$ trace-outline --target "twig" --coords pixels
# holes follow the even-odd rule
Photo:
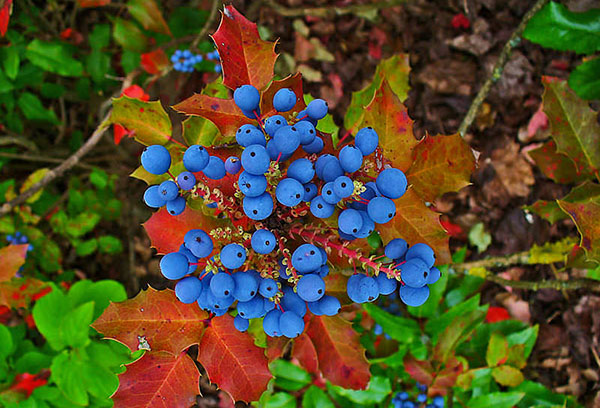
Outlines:
[[[509,39],[504,46],[496,63],[491,73],[477,94],[459,128],[458,132],[463,137],[475,119],[480,107],[486,98],[493,84],[500,79],[503,72],[504,67],[508,61],[513,48],[520,42],[521,36],[529,21],[549,0],[537,0],[530,10],[524,16],[522,20]]]
[[[222,2],[221,0],[213,0],[211,8],[210,13],[202,29],[196,37],[191,44],[190,48],[195,49],[200,41],[206,36],[211,26],[217,15],[217,12]]]
[[[60,176],[72,167],[77,164],[82,157],[96,145],[110,125],[110,111],[102,121],[91,136],[80,149],[59,165],[53,169],[49,170],[42,179],[27,190],[14,199],[2,205],[0,209],[0,216],[3,216],[10,212],[14,207],[23,203],[30,197],[40,190],[52,181]]]
[[[64,159],[48,157],[44,157],[25,154],[18,154],[12,153],[0,152],[0,158],[5,158],[17,160],[29,161],[33,162],[52,163],[63,163]],[[75,166],[87,169],[93,169],[93,167],[85,163],[75,163],[74,167]]]
[[[22,146],[28,149],[28,150],[37,151],[39,150],[37,146],[33,142],[23,137],[6,135],[8,136],[0,136],[0,146],[4,146],[13,144]]]
[[[388,8],[400,5],[409,1],[407,0],[398,0],[376,1],[371,3],[361,4],[351,4],[346,6],[332,7],[309,7],[289,8],[281,5],[273,0],[265,0],[265,3],[278,13],[286,17],[299,17],[303,16],[332,17],[338,15],[363,13],[368,11]]]

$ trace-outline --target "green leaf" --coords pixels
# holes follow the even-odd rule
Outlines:
[[[98,246],[99,252],[109,254],[114,254],[119,253],[123,251],[123,247],[121,241],[117,237],[110,235],[106,235],[98,238]]]
[[[44,78],[44,71],[33,64],[29,63],[25,63],[20,69],[17,77],[14,84],[15,89],[19,89],[27,87],[32,87],[38,85],[42,83]]]
[[[54,111],[44,108],[39,98],[33,94],[25,92],[20,95],[17,104],[27,119],[36,121],[49,122],[56,125],[60,123]]]
[[[494,392],[474,397],[469,400],[466,405],[470,408],[487,408],[491,407],[498,408],[510,408],[516,405],[524,397],[525,393],[513,392]]]
[[[15,46],[2,47],[3,66],[4,72],[8,78],[12,80],[16,79],[19,71],[20,57],[18,48]]]
[[[50,367],[52,361],[52,357],[46,354],[42,353],[38,351],[31,351],[24,354],[18,359],[16,360],[15,367],[16,371],[20,373],[25,373],[36,374],[42,369]]]
[[[508,335],[507,338],[509,345],[512,346],[518,344],[524,344],[525,348],[524,353],[525,357],[529,356],[535,344],[537,337],[539,329],[539,325],[535,325],[532,327],[530,327],[518,332]]]
[[[108,46],[110,42],[110,25],[106,24],[94,24],[93,29],[88,38],[90,46],[94,50],[99,50],[103,48]]]
[[[105,77],[109,70],[110,66],[110,58],[108,54],[98,50],[92,50],[92,52],[86,56],[85,63],[86,61],[86,70],[90,75],[93,81],[97,83],[102,83],[106,81],[106,77]]]
[[[411,343],[419,339],[421,332],[418,323],[414,320],[401,317],[391,314],[370,303],[364,303],[363,308],[378,324],[382,326],[384,332],[388,334],[392,338],[402,343]]]
[[[503,363],[508,357],[509,350],[508,349],[508,342],[505,336],[498,332],[494,332],[491,336],[487,349],[486,356],[486,360],[489,367],[494,367],[498,365]]]
[[[114,23],[113,33],[113,37],[118,44],[122,46],[126,50],[141,53],[145,51],[147,44],[147,38],[136,24],[130,21],[125,20],[121,18],[117,18]]]
[[[69,304],[64,294],[56,287],[52,285],[52,291],[37,301],[33,309],[33,317],[37,327],[40,332],[46,339],[51,347],[55,350],[60,351],[65,347],[65,342],[60,331],[60,323],[63,318],[69,311]]]
[[[268,366],[275,377],[275,384],[279,387],[287,391],[297,391],[308,385],[311,381],[311,377],[309,373],[292,363],[281,359],[277,359]]]
[[[57,42],[45,42],[38,39],[35,39],[27,45],[26,56],[29,61],[35,65],[45,70],[64,76],[71,76],[78,77],[83,75],[83,66],[81,62],[73,58],[71,49],[65,44]]]
[[[168,21],[168,25],[174,37],[178,38],[190,35],[198,34],[205,21],[208,16],[208,11],[202,10],[196,8],[184,6],[180,6],[172,10],[172,11],[169,15]]]
[[[93,230],[101,218],[99,214],[85,211],[79,214],[75,217],[68,219],[65,228],[66,233],[74,237],[80,237]]]
[[[478,253],[484,252],[489,246],[492,242],[492,238],[489,232],[485,231],[485,226],[481,221],[472,227],[469,232],[468,236],[470,244],[477,247]]]
[[[272,395],[268,396],[266,401],[264,404],[264,408],[296,408],[296,403],[295,398],[293,395],[283,392],[279,392]]]
[[[479,309],[480,298],[479,294],[463,302],[454,306],[442,315],[434,319],[427,321],[425,325],[425,331],[435,340],[439,334],[445,330],[451,323],[457,317]]]
[[[46,168],[42,168],[35,171],[34,173],[30,174],[21,187],[20,192],[22,193],[27,190],[35,184],[43,179],[46,173],[50,170]],[[34,194],[25,201],[28,203],[33,203],[41,197],[43,190],[40,190]]]
[[[2,346],[0,349],[0,360],[7,357],[14,352],[14,344],[12,336],[10,332],[6,326],[0,324],[0,343]]]
[[[62,96],[65,92],[66,91],[65,87],[59,84],[53,83],[42,83],[40,91],[42,96],[46,98],[58,98]]]
[[[140,66],[141,58],[141,54],[136,52],[124,50],[121,57],[121,64],[126,74],[128,74]]]
[[[117,373],[124,370],[123,365],[133,361],[132,354],[128,347],[114,340],[106,339],[99,341],[93,341],[87,346],[86,351],[92,361],[99,365]]]
[[[573,397],[552,392],[544,386],[542,384],[526,380],[514,389],[514,391],[523,392],[525,395],[523,399],[519,405],[525,407],[534,407],[532,406],[541,407],[579,407],[580,405],[576,403]]]
[[[76,348],[85,346],[89,341],[89,326],[92,321],[94,310],[94,302],[88,302],[70,311],[62,318],[60,326],[60,333],[66,344]]]
[[[103,280],[95,282],[88,280],[83,280],[76,283],[71,287],[67,296],[70,303],[74,306],[82,305],[90,301],[94,301],[94,307],[93,320],[97,319],[108,306],[110,302],[120,302],[127,299],[127,294],[122,284],[113,280]]]
[[[0,94],[6,93],[14,89],[13,83],[9,80],[3,72],[4,71],[0,70]]]
[[[356,404],[359,404],[367,406],[372,406],[385,400],[392,391],[391,386],[390,379],[382,376],[373,376],[370,381],[366,390],[358,390],[346,389],[338,386],[328,385],[328,389],[337,395],[347,399]]]
[[[548,48],[564,51],[570,50],[579,53],[590,54],[600,50],[600,9],[592,9],[581,13],[577,13],[569,11],[566,6],[556,2],[550,2],[530,20],[523,34],[524,38]]]
[[[501,365],[503,366],[494,367],[492,371],[492,376],[500,385],[513,387],[518,385],[523,382],[524,378],[522,372],[518,369],[514,367],[507,365]]]
[[[113,99],[113,112],[111,116],[111,122],[120,124],[129,130],[136,132],[134,136],[137,141],[145,145],[159,144],[164,145],[171,140],[171,122],[167,114],[159,101],[146,102],[124,96],[119,98]]]
[[[88,406],[89,398],[86,389],[86,379],[85,375],[94,374],[85,372],[85,364],[73,354],[63,350],[61,354],[55,357],[52,363],[50,380],[54,381],[64,396],[74,403],[81,406]]]
[[[594,58],[596,59],[589,60],[578,66],[572,71],[568,79],[568,84],[580,98],[587,100],[600,99],[600,77],[598,74],[600,71],[600,58]]]
[[[324,391],[315,385],[311,385],[304,393],[302,400],[302,408],[336,408],[332,402]]]
[[[108,184],[108,174],[103,170],[96,168],[94,168],[90,174],[89,178],[91,183],[97,188],[100,189],[104,189]]]
[[[482,324],[486,314],[483,310],[479,309],[461,315],[455,318],[438,337],[435,346],[433,360],[444,363],[454,354],[454,351],[478,326]]]

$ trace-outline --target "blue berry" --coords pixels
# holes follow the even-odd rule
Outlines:
[[[236,269],[242,266],[246,259],[246,251],[243,246],[233,243],[227,245],[223,247],[220,253],[221,262],[223,266],[229,269]]]
[[[291,89],[287,88],[283,88],[278,90],[274,96],[273,101],[273,108],[279,112],[286,112],[291,110],[296,105],[297,99],[296,95]]]
[[[334,183],[332,182],[328,182],[323,186],[322,190],[321,195],[326,202],[332,205],[334,205],[338,203],[341,199],[336,193],[335,195],[334,187]]]
[[[208,234],[202,230],[198,229],[192,229],[185,234],[184,239],[184,243],[185,247],[191,251],[193,255],[199,258],[203,258],[207,257],[212,253],[213,249],[213,244],[212,240]]]
[[[160,269],[162,274],[168,279],[172,280],[176,280],[180,279],[186,275],[188,271],[188,258],[184,255],[178,252],[173,252],[163,256],[160,262]]]
[[[362,226],[359,231],[352,234],[358,238],[366,238],[372,234],[375,228],[374,223],[368,215],[366,211],[358,210],[361,216],[363,221]]]
[[[243,332],[247,331],[249,327],[249,320],[245,319],[239,315],[237,315],[234,319],[234,326],[238,331]]]
[[[353,145],[347,145],[342,148],[339,154],[339,159],[341,166],[346,173],[352,173],[358,170],[362,166],[363,160],[363,156],[361,152],[358,148]]]
[[[285,178],[281,179],[276,188],[276,197],[279,202],[284,205],[289,207],[293,207],[299,204],[304,196],[304,188],[302,184],[298,181],[292,178]]]
[[[268,278],[266,279],[262,279],[260,283],[259,290],[259,292],[263,297],[268,298],[273,297],[278,292],[278,288],[277,283],[272,279]]]
[[[439,269],[435,267],[431,267],[429,271],[429,274],[427,278],[426,284],[430,285],[433,284],[438,281],[441,276],[441,273]]]
[[[235,156],[231,156],[226,159],[224,166],[225,166],[225,168],[226,172],[233,175],[237,174],[241,169],[241,163],[239,158]]]
[[[294,338],[300,335],[304,330],[304,322],[302,318],[297,314],[292,311],[286,311],[280,316],[279,323],[281,333],[285,336],[289,338]]]
[[[207,166],[203,170],[204,175],[210,179],[217,180],[222,179],[226,174],[224,163],[222,159],[216,156],[210,156],[209,162]]]
[[[185,152],[183,156],[183,162],[184,166],[188,171],[193,172],[198,172],[204,170],[209,163],[209,153],[203,146],[199,145],[191,145]]]
[[[245,302],[238,302],[237,308],[239,315],[247,319],[256,318],[261,317],[263,313],[264,309],[264,303],[263,298],[259,297],[255,297]]]
[[[253,125],[249,124],[245,124],[240,127],[236,132],[236,142],[243,147],[247,147],[251,145],[259,144],[266,147],[266,140],[264,135],[260,129]]]
[[[270,157],[265,147],[261,145],[255,144],[247,147],[243,152],[241,156],[241,164],[245,171],[251,174],[256,175],[262,175],[268,171],[270,164]]]
[[[419,394],[416,399],[418,403],[423,403],[427,401],[427,396],[424,394]]]
[[[251,112],[258,109],[260,100],[260,93],[254,86],[250,85],[243,85],[234,90],[234,101],[237,106],[243,111]]]
[[[235,288],[233,294],[236,300],[244,302],[248,301],[254,297],[258,291],[258,282],[252,273],[246,272],[237,272],[232,275],[232,277],[235,283]]]
[[[315,99],[309,103],[306,109],[306,112],[310,118],[315,120],[319,120],[326,116],[328,110],[328,106],[327,102],[322,99]]]
[[[257,220],[262,220],[270,216],[273,211],[273,207],[274,205],[272,197],[269,193],[266,192],[261,195],[256,197],[252,197],[246,196],[243,200],[243,208],[244,212],[250,219]]]
[[[314,178],[315,174],[314,166],[311,161],[305,158],[299,158],[291,163],[288,168],[287,173],[287,177],[295,179],[301,183],[305,184],[309,182]]]
[[[303,201],[308,202],[309,202],[318,194],[318,190],[317,186],[313,183],[306,183],[308,184],[304,184],[304,194]]]
[[[196,179],[193,173],[189,172],[190,171],[186,171],[181,173],[177,176],[177,182],[179,186],[182,190],[190,190],[194,187],[196,183]]]
[[[235,288],[235,283],[232,277],[228,274],[224,272],[220,272],[214,275],[210,283],[210,289],[216,298],[224,298],[232,295]]]
[[[152,185],[147,188],[144,194],[143,199],[146,205],[152,208],[158,208],[163,206],[167,203],[160,194],[158,185]]]
[[[267,335],[273,337],[277,337],[281,336],[281,332],[279,326],[279,320],[282,313],[280,310],[275,308],[267,313],[263,321],[263,329]]]
[[[174,199],[166,202],[166,208],[169,213],[170,214],[174,216],[180,215],[185,209],[186,205],[186,200],[181,196],[179,196]]]
[[[333,189],[335,194],[339,197],[343,199],[349,197],[353,194],[354,188],[353,181],[349,177],[345,176],[338,176],[334,181]]]
[[[426,244],[422,243],[417,243],[409,248],[406,254],[406,260],[412,259],[414,258],[418,258],[425,262],[428,268],[432,268],[435,263],[435,254],[431,247]]]
[[[322,179],[327,182],[331,182],[339,177],[344,175],[344,172],[337,158],[334,160],[329,161],[324,167],[323,170],[323,175]]]
[[[247,172],[243,171],[240,175],[238,179],[238,186],[241,192],[245,195],[249,197],[257,197],[265,193],[267,186],[267,178],[263,175],[254,175]]]
[[[192,273],[197,269],[197,265],[194,264],[198,262],[198,259],[190,250],[186,248],[184,244],[183,243],[180,247],[178,252],[186,256],[188,260],[189,264],[188,270],[188,274]]]
[[[283,290],[284,295],[281,299],[281,304],[284,311],[292,311],[302,317],[306,314],[306,304],[289,286],[285,286]]]
[[[438,408],[444,408],[444,397],[439,395],[433,398],[433,405]]]
[[[417,258],[413,258],[406,261],[405,263],[398,267],[401,271],[401,278],[404,283],[408,286],[416,288],[422,287],[426,284],[427,278],[429,274],[429,269],[425,263],[421,259]]]
[[[389,295],[392,293],[394,293],[397,288],[398,281],[394,278],[389,278],[384,272],[380,272],[375,278],[377,282],[379,289],[379,293],[382,295]]]
[[[169,152],[163,145],[152,145],[146,147],[143,151],[141,157],[141,163],[143,168],[150,173],[156,175],[160,175],[165,173],[169,170],[171,163],[171,157]]]
[[[273,137],[278,129],[284,126],[287,126],[288,124],[286,120],[283,116],[279,115],[273,115],[265,120],[264,127],[265,130],[269,136]]]
[[[176,199],[179,194],[179,187],[173,180],[167,180],[162,182],[159,186],[159,193],[161,197],[162,197],[164,201],[170,201]]]
[[[290,154],[294,153],[300,144],[300,140],[299,133],[294,126],[288,126],[290,125],[279,128],[275,133],[273,140],[274,144],[278,151],[284,154]]]
[[[198,299],[202,292],[203,287],[201,282],[198,278],[193,276],[189,276],[184,278],[177,282],[175,286],[175,293],[178,299],[183,303],[189,304],[194,302]]]
[[[299,133],[300,141],[301,145],[308,145],[314,142],[317,133],[315,128],[313,124],[307,121],[300,121],[294,124],[294,125]]]
[[[315,171],[316,176],[321,179],[323,179],[323,171],[325,167],[329,162],[334,161],[336,160],[335,156],[329,154],[325,154],[318,157],[314,165]]]
[[[356,303],[360,303],[371,302],[377,299],[379,295],[379,287],[376,280],[374,278],[359,274],[359,278],[352,282],[352,286],[349,279],[347,287],[347,292],[351,300],[352,300]]]
[[[389,222],[395,216],[396,212],[395,205],[393,201],[387,198],[383,197],[375,197],[369,201],[369,203],[367,206],[367,212],[369,216],[375,223],[382,224]]]
[[[300,278],[297,284],[297,293],[299,297],[305,301],[310,302],[314,302],[320,299],[325,293],[325,283],[321,277],[315,274],[307,274]]]
[[[355,144],[360,150],[364,156],[369,155],[375,151],[378,145],[379,139],[377,132],[371,127],[367,127],[359,130],[356,135],[355,140]]]
[[[323,149],[324,148],[324,144],[323,140],[319,137],[317,136],[310,144],[304,145],[302,147],[305,152],[309,154],[316,154],[320,153]]]
[[[292,265],[298,272],[303,273],[307,273],[312,272],[320,268],[322,260],[320,252],[317,247],[311,244],[303,244],[298,247],[292,254]]]
[[[429,296],[429,287],[425,285],[425,286],[418,288],[411,287],[407,285],[402,285],[399,290],[399,294],[402,301],[409,306],[418,307],[425,303]]]
[[[296,117],[299,122],[304,121],[311,123],[314,126],[316,126],[318,121],[309,117],[306,109],[305,109],[297,113]]]
[[[385,256],[391,259],[399,259],[403,257],[406,253],[408,246],[407,242],[403,239],[399,238],[395,238],[386,245],[384,249]]]
[[[384,196],[391,199],[396,199],[401,197],[406,192],[407,180],[404,174],[401,170],[393,168],[389,168],[382,171],[378,176],[376,180],[376,184],[378,189],[381,193]]]
[[[335,297],[327,295],[324,295],[318,302],[318,307],[320,311],[323,315],[332,316],[336,315],[340,312],[341,306],[339,300]]]
[[[254,232],[251,238],[251,246],[254,251],[260,254],[267,254],[272,252],[276,246],[277,242],[275,235],[270,231],[266,229],[259,229]]]
[[[416,384],[418,390],[422,392],[428,391],[427,390],[427,386],[424,384],[422,384],[418,382]]]
[[[335,206],[329,203],[324,200],[323,196],[317,195],[310,203],[310,210],[313,215],[318,218],[328,218],[333,215],[335,210]]]
[[[362,227],[363,219],[359,211],[352,209],[346,209],[339,214],[338,219],[338,226],[344,233],[352,235],[358,232]]]

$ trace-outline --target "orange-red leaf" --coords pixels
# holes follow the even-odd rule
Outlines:
[[[578,229],[581,236],[580,246],[584,248],[587,258],[596,262],[600,262],[600,224],[598,221],[600,218],[600,199],[596,198],[584,203],[572,203],[562,200],[557,201],[562,210],[566,212],[572,218]]]
[[[365,389],[370,379],[369,365],[365,357],[365,350],[360,343],[358,335],[350,323],[337,316],[314,316],[308,324],[306,333],[311,339],[317,353],[319,367],[325,378],[335,385],[353,389]]]
[[[378,230],[384,243],[386,243],[395,238],[403,238],[411,245],[418,243],[426,243],[433,249],[436,255],[436,264],[444,264],[449,263],[451,259],[448,245],[449,237],[441,225],[439,218],[439,214],[428,208],[411,187],[409,188],[403,196],[396,200],[396,215],[390,222],[378,226]]]
[[[429,386],[432,383],[433,379],[434,370],[429,361],[423,360],[418,360],[409,353],[404,356],[404,368],[409,375],[414,379],[422,384]]]
[[[206,370],[211,381],[215,383],[223,390],[229,393],[235,400],[252,401],[258,400],[272,376],[267,365],[267,359],[262,348],[256,346],[252,337],[247,333],[241,333],[234,328],[233,319],[229,314],[212,320],[210,325],[206,330],[199,345],[198,360]]]
[[[155,212],[147,222],[143,225],[151,241],[151,245],[161,254],[178,251],[183,242],[184,235],[191,229],[202,229],[208,232],[212,229],[218,226],[223,222],[213,217],[208,216],[197,210],[192,209],[188,206],[181,215],[175,216],[168,213],[164,207]]]
[[[582,181],[590,177],[577,169],[573,161],[566,155],[557,152],[556,144],[553,140],[549,140],[540,147],[528,152],[528,154],[535,162],[544,175],[558,183],[565,184]]]
[[[268,116],[273,109],[273,98],[276,92],[284,88],[288,88],[295,92],[297,99],[296,105],[289,111],[283,114],[288,117],[294,112],[298,112],[302,110],[306,107],[306,103],[304,101],[304,96],[302,84],[302,77],[301,73],[296,73],[295,75],[291,75],[281,80],[273,81],[265,91],[261,94],[261,114]]]
[[[159,48],[151,52],[145,53],[141,55],[141,59],[140,64],[142,68],[148,73],[153,75],[161,72],[165,68],[169,65],[169,60],[166,54],[163,50]]]
[[[382,150],[383,156],[391,162],[393,166],[403,171],[407,171],[410,167],[412,162],[412,151],[418,143],[413,134],[413,122],[408,115],[407,109],[393,92],[390,87],[387,81],[383,79],[371,102],[365,109],[364,120],[361,127],[370,126],[375,129],[379,136],[379,144]]]
[[[177,111],[184,114],[200,116],[209,120],[215,124],[222,135],[226,137],[230,137],[234,136],[237,129],[244,124],[253,122],[244,115],[235,103],[233,99],[225,99],[213,97],[202,94],[195,94],[187,99],[172,107]]]
[[[407,174],[408,182],[419,196],[426,201],[432,202],[438,197],[447,192],[456,191],[470,184],[471,174],[475,168],[475,158],[470,147],[459,135],[455,134],[450,136],[439,135],[434,137],[425,136],[413,150],[413,162]]]
[[[260,90],[272,80],[273,70],[277,55],[274,51],[275,43],[264,41],[260,39],[256,24],[248,20],[232,6],[225,6],[220,25],[212,37],[217,47],[221,59],[224,84],[231,89],[235,89],[242,85],[250,84]]]
[[[150,287],[148,289],[139,293],[135,298],[117,303],[111,303],[101,316],[91,325],[106,337],[115,339],[126,345],[132,350],[137,350],[139,346],[147,343],[152,351],[166,351],[175,355],[194,344],[198,344],[205,327],[205,320],[208,316],[206,312],[201,310],[196,303],[188,304],[181,303],[176,297],[173,291],[169,289],[158,291]]]
[[[28,307],[31,301],[35,299],[38,294],[45,288],[50,289],[47,285],[47,283],[34,278],[22,278],[20,279],[13,279],[4,282],[0,282],[0,306],[6,306],[10,308],[24,308]]]
[[[7,30],[11,12],[12,12],[12,0],[5,0],[1,8],[0,9],[0,36],[4,36]]]
[[[193,360],[185,352],[175,356],[165,352],[150,352],[135,362],[127,366],[127,371],[119,376],[119,387],[117,391],[112,397],[115,408],[161,408],[188,407],[194,404],[199,393],[199,382],[200,374]]]
[[[112,1],[110,0],[77,0],[80,7],[85,7],[83,8],[92,7],[99,7],[104,6],[110,3]]]
[[[274,360],[282,356],[287,345],[291,340],[285,337],[275,337],[267,336],[266,340],[267,346],[265,350],[266,355],[269,363]]]
[[[294,340],[292,351],[292,357],[297,359],[301,366],[308,372],[314,375],[319,376],[319,371],[318,356],[314,345],[310,337],[305,333]]]
[[[25,262],[28,246],[28,244],[23,244],[21,245],[10,245],[0,249],[0,265],[3,265],[0,269],[0,282],[7,281],[14,277],[18,270]]]
[[[454,357],[451,357],[446,363],[444,368],[436,373],[433,381],[428,390],[428,396],[445,395],[450,388],[454,386],[459,375],[463,372],[464,368],[462,363]]]

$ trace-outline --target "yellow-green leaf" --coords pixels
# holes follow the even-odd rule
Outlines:
[[[145,145],[150,145],[157,144],[164,145],[170,141],[172,137],[172,131],[171,122],[167,114],[159,101],[146,102],[125,96],[113,99],[113,111],[111,117],[112,123],[120,124],[129,130],[134,132],[134,136],[137,141]]]
[[[505,362],[508,357],[508,342],[504,335],[498,332],[494,332],[491,336],[488,345],[486,355],[486,362],[490,367],[494,367]]]
[[[498,367],[494,367],[492,370],[492,375],[496,381],[500,384],[504,386],[509,386],[513,387],[517,386],[523,382],[524,377],[520,370],[514,367],[507,365],[503,365]]]
[[[48,168],[43,168],[37,170],[28,177],[25,181],[21,187],[20,192],[22,193],[30,188],[35,184],[43,179],[46,174],[49,170]],[[41,189],[26,200],[27,203],[33,203],[39,199],[44,189]]]

